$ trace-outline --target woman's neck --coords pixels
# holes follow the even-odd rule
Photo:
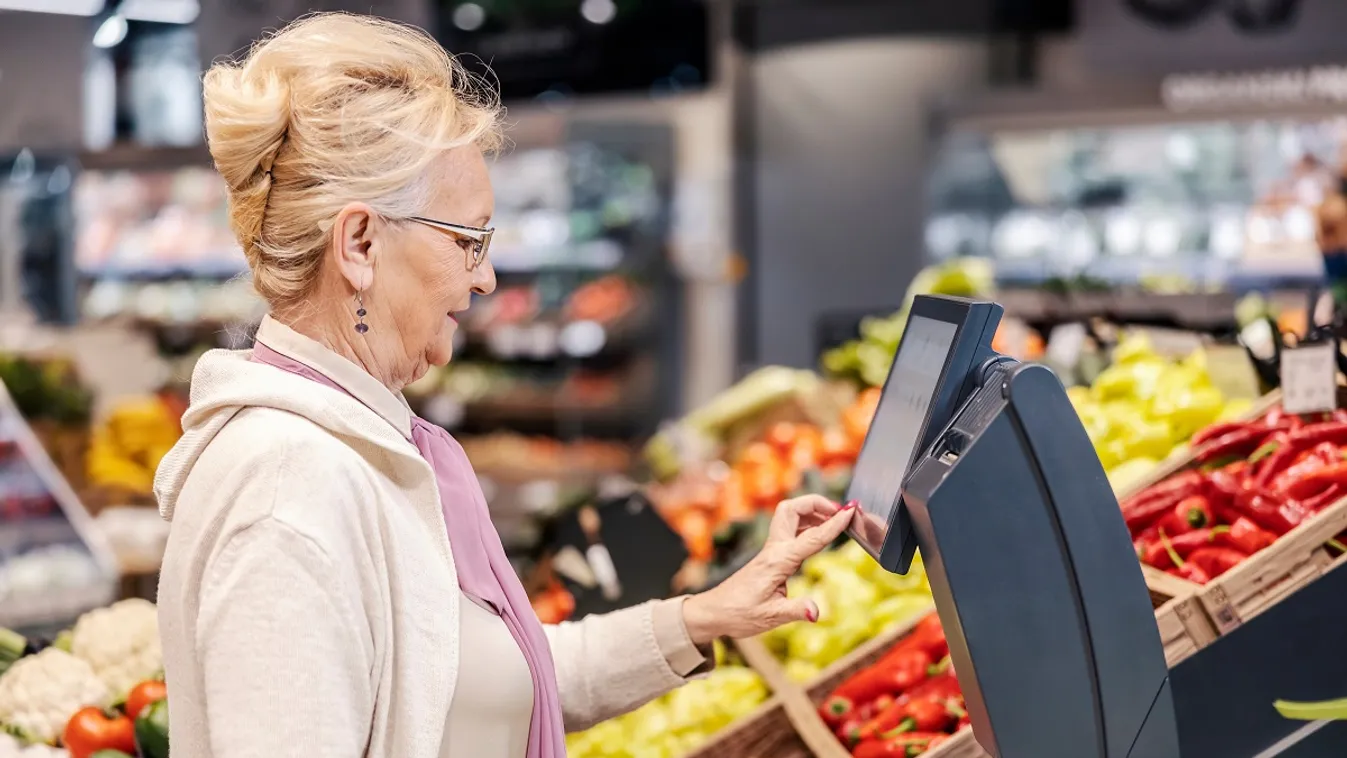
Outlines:
[[[395,346],[384,344],[387,338],[369,333],[361,334],[354,329],[354,322],[342,324],[341,319],[349,320],[348,314],[342,313],[333,314],[316,311],[299,314],[295,308],[287,312],[274,312],[271,317],[355,364],[373,377],[394,393],[400,392],[407,383],[394,368],[394,362],[385,358],[396,350]],[[298,309],[307,309],[303,304]]]

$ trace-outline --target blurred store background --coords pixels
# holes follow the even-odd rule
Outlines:
[[[565,619],[709,584],[754,552],[769,507],[794,491],[843,493],[915,292],[994,296],[1008,308],[998,349],[1052,365],[1067,383],[1119,493],[1183,450],[1194,431],[1248,412],[1279,384],[1280,350],[1341,326],[1324,257],[1341,257],[1347,163],[1347,2],[1326,0],[0,0],[0,501],[0,626],[54,635],[82,613],[120,597],[152,597],[167,527],[152,506],[152,470],[177,437],[193,362],[205,349],[246,347],[263,307],[251,291],[241,253],[227,229],[224,188],[202,143],[200,76],[205,66],[290,19],[314,10],[368,11],[426,27],[451,51],[491,62],[513,123],[511,149],[494,160],[497,294],[472,310],[453,363],[407,390],[414,407],[461,439],[481,478],[502,535],[546,618]],[[815,566],[807,583],[836,602],[888,603],[890,614],[868,626],[775,640],[783,665],[800,682],[930,602],[922,583],[895,584],[835,555]],[[662,756],[684,755],[739,712],[686,726]],[[621,587],[595,575],[587,553],[610,550]],[[756,679],[726,683],[751,707],[767,697]],[[601,756],[602,734],[572,750]]]

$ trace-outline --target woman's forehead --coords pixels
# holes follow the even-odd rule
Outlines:
[[[493,215],[494,201],[489,171],[481,150],[474,146],[465,146],[447,152],[431,167],[432,190],[430,213],[442,214],[439,220],[470,225],[484,224]]]

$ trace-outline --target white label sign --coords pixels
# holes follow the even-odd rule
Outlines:
[[[1281,360],[1281,380],[1283,395],[1283,407],[1287,413],[1298,414],[1328,411],[1336,408],[1337,382],[1336,344],[1328,344],[1303,346],[1284,351]]]

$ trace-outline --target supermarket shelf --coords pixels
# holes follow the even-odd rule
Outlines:
[[[81,267],[79,272],[81,277],[87,280],[111,279],[133,281],[155,281],[175,279],[196,279],[219,280],[228,279],[247,274],[248,269],[243,261],[236,258],[223,258],[218,260],[149,262],[136,264],[110,264],[99,266]]]

